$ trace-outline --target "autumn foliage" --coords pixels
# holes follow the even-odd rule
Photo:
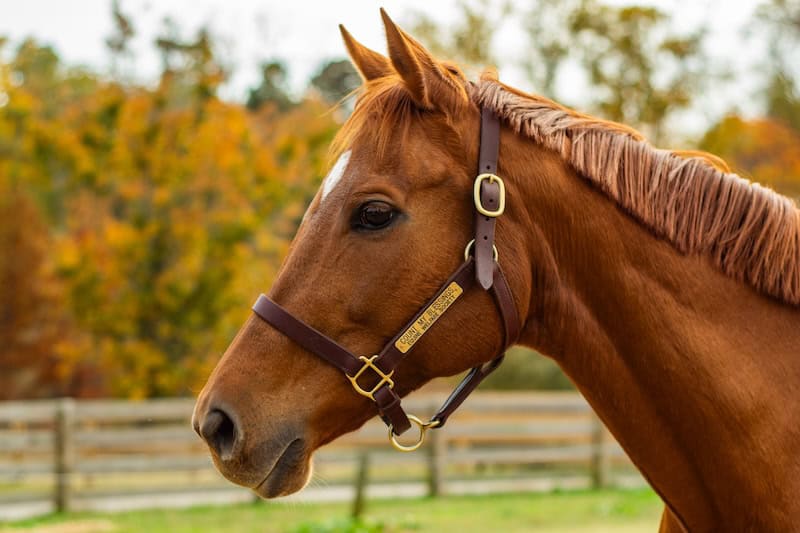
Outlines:
[[[795,130],[788,124],[773,118],[760,118],[748,120],[733,115],[725,118],[707,132],[702,142],[704,149],[716,154],[726,160],[732,169],[744,177],[768,186],[800,202],[800,132]]]
[[[324,103],[309,98],[280,113],[269,103],[253,111],[213,96],[213,85],[193,72],[167,71],[156,88],[125,85],[65,69],[50,49],[28,42],[21,47],[13,61],[1,67],[7,103],[0,111],[0,221],[2,294],[0,378],[16,385],[0,391],[6,397],[64,394],[138,397],[185,394],[200,384],[247,314],[252,298],[268,285],[299,220],[325,169],[328,145],[337,125]]]

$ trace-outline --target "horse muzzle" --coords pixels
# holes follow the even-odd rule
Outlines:
[[[301,490],[311,477],[311,453],[301,432],[292,430],[298,425],[277,422],[270,424],[253,424],[229,405],[218,401],[210,401],[202,394],[195,407],[192,419],[192,427],[209,448],[215,466],[222,475],[231,482],[251,489],[263,498],[272,498],[287,495]],[[245,427],[263,429],[257,432],[244,432]]]

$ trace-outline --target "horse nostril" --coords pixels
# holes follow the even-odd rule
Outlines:
[[[216,452],[220,459],[227,460],[231,458],[238,434],[236,425],[228,414],[221,410],[216,408],[210,410],[206,416],[200,428],[200,435],[212,449]]]

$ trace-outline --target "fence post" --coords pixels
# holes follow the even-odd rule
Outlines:
[[[356,478],[354,499],[351,511],[351,517],[355,520],[360,520],[364,512],[366,495],[365,494],[368,482],[369,456],[368,452],[364,452],[359,455]]]
[[[75,404],[73,398],[63,398],[58,400],[56,408],[54,442],[55,446],[54,454],[55,468],[55,485],[54,500],[56,511],[61,512],[69,512],[72,507],[71,483],[75,457],[73,435],[75,416]]]
[[[591,476],[592,488],[597,489],[607,488],[609,481],[609,473],[610,465],[607,447],[608,439],[607,432],[602,422],[596,414],[592,411],[592,439]]]
[[[445,472],[447,448],[446,436],[441,430],[433,429],[428,432],[430,441],[428,447],[428,495],[431,497],[437,497],[446,494],[445,481]]]

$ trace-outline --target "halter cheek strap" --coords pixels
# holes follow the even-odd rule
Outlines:
[[[485,107],[481,113],[481,132],[478,176],[474,182],[473,198],[475,209],[475,239],[468,243],[465,252],[465,260],[461,265],[417,313],[379,353],[371,356],[357,356],[329,337],[302,321],[262,294],[253,306],[253,312],[306,350],[326,360],[344,373],[356,392],[374,401],[380,415],[389,428],[389,435],[394,447],[405,452],[417,449],[422,443],[425,430],[444,426],[448,418],[487,375],[497,368],[502,361],[504,350],[516,341],[520,332],[520,322],[511,290],[497,260],[497,250],[494,244],[496,218],[503,213],[505,205],[505,188],[502,180],[496,174],[499,144],[499,120]],[[401,405],[400,397],[395,393],[393,376],[396,368],[440,318],[469,290],[476,285],[492,295],[504,327],[504,346],[499,355],[489,362],[470,371],[429,422],[423,422],[415,416],[406,414]],[[412,421],[420,430],[418,441],[410,446],[401,445],[394,437],[410,429]]]
[[[496,176],[499,151],[499,121],[489,110],[484,108],[481,114],[481,136],[478,175],[474,183],[473,197],[475,205],[475,245],[476,277],[482,288],[487,291],[493,285],[494,245],[494,240],[496,221],[497,217],[503,214],[505,207],[505,189],[503,181]]]

